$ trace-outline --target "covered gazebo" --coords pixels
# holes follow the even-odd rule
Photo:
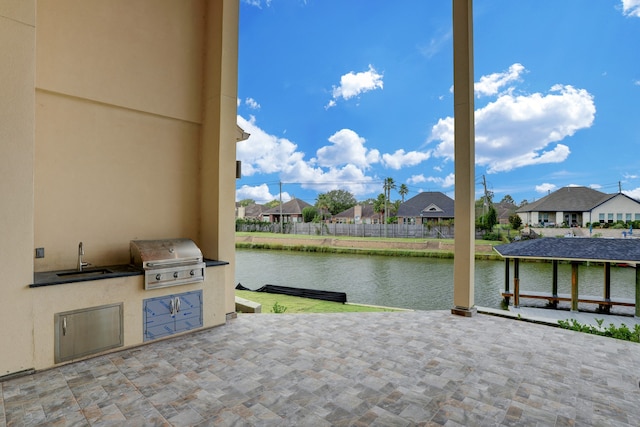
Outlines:
[[[635,307],[635,316],[640,318],[640,269],[636,268],[635,281],[635,300],[611,298],[611,264],[622,264],[637,265],[640,261],[640,240],[630,238],[622,239],[594,238],[540,238],[495,246],[494,250],[505,259],[505,289],[502,294],[507,302],[512,298],[514,306],[519,306],[521,298],[535,298],[548,300],[551,306],[555,307],[559,301],[571,301],[571,311],[577,311],[579,302],[585,303],[598,304],[601,311],[608,312],[612,305],[630,306]],[[551,261],[553,265],[553,273],[550,293],[525,291],[520,291],[519,274],[520,260],[544,260]],[[579,265],[583,262],[591,262],[604,263],[603,296],[587,296],[579,294]],[[558,265],[560,261],[571,262],[571,295],[558,294]],[[513,258],[513,290],[510,290],[510,262]]]

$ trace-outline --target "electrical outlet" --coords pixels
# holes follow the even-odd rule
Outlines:
[[[35,258],[44,258],[44,248],[36,248],[35,251]]]

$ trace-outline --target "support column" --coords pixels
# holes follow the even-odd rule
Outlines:
[[[576,262],[572,262],[571,265],[572,270],[571,279],[571,311],[578,311],[578,297],[579,293],[578,272],[578,268],[579,264]]]
[[[454,137],[455,171],[455,217],[454,284],[454,306],[451,313],[464,316],[473,316],[477,310],[474,306],[475,229],[475,173],[474,88],[473,57],[473,27],[472,0],[453,0],[454,85],[454,116],[455,120]]]
[[[605,301],[609,302],[611,297],[611,262],[605,262],[604,267],[604,291],[603,296]],[[611,306],[608,304],[600,304],[598,311],[609,314]]]
[[[558,294],[558,260],[553,260],[552,263],[552,296],[557,298]],[[553,301],[548,304],[553,308],[557,308],[558,300],[551,300]]]
[[[519,307],[519,259],[515,257],[514,262],[514,307]]]
[[[235,232],[233,208],[235,204],[236,151],[237,131],[237,100],[239,0],[206,0],[205,60],[203,90],[203,111],[200,162],[200,234],[198,242],[204,257],[229,262],[224,279],[225,295],[224,299],[225,313],[235,312],[234,283],[235,255]]]
[[[509,258],[505,258],[505,293],[508,293],[510,288],[509,284],[510,280],[510,267],[509,269],[510,260]],[[505,303],[508,307],[509,303],[510,297],[506,296],[505,295],[504,300]]]
[[[636,266],[635,287],[635,317],[640,317],[640,266],[637,262]]]

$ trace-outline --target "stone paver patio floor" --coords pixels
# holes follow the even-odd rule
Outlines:
[[[562,426],[583,425],[640,426],[640,344],[481,314],[471,318],[456,317],[447,311],[377,313],[242,315],[222,326],[66,365],[0,383],[0,426],[204,425],[377,426],[439,425],[454,426]]]

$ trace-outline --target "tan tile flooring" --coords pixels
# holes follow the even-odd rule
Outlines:
[[[416,425],[483,426],[505,425],[520,426],[640,426],[640,345],[537,324],[481,314],[471,318],[455,317],[447,311],[420,311],[412,312],[378,313],[243,315],[222,326],[74,363],[1,383],[0,426],[118,426],[123,425],[282,426],[407,426]]]

